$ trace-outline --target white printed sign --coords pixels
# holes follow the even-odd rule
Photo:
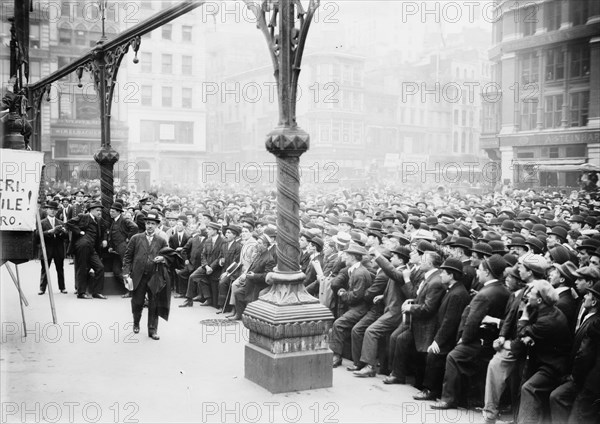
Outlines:
[[[6,149],[0,149],[1,170],[0,181],[0,231],[34,231],[36,227],[36,219],[38,195],[44,156],[43,152]]]

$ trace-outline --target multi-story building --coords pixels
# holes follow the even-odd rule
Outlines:
[[[494,87],[483,95],[484,106],[481,143],[492,159],[501,160],[503,182],[521,186],[576,186],[583,164],[600,165],[600,3],[596,0],[548,0],[544,1],[516,3],[503,1],[497,3],[495,16],[500,17],[493,25],[493,46],[490,51]]]
[[[142,37],[138,65],[126,64],[128,77],[125,83],[136,88],[127,104],[129,130],[128,147],[128,165],[133,177],[132,183],[139,189],[144,189],[159,182],[168,186],[197,184],[200,179],[201,164],[206,154],[206,105],[201,100],[201,87],[205,79],[205,41],[202,25],[198,25],[199,11],[192,11],[149,33]],[[127,21],[129,27],[152,16],[163,8],[173,6],[172,2],[143,1],[134,3],[138,6],[135,20]]]
[[[84,73],[80,87],[78,77],[74,73],[54,83],[47,99],[43,100],[40,116],[41,122],[41,151],[45,152],[46,174],[48,178],[76,183],[78,179],[99,179],[99,167],[92,157],[100,148],[100,133],[99,102],[91,76]],[[97,2],[89,0],[77,2],[64,0],[59,4],[47,1],[34,2],[33,11],[30,15],[30,41],[29,45],[30,73],[29,83],[35,82],[69,63],[94,47],[102,35],[102,21]],[[112,145],[121,155],[121,161],[115,170],[118,177],[121,163],[126,162],[127,127],[124,122],[125,112],[117,90],[112,107],[111,132]],[[105,33],[108,40],[119,31],[120,26],[118,5],[111,5],[105,12]],[[3,5],[1,37],[7,45],[10,40],[10,24],[7,19],[13,15],[11,1]],[[9,49],[1,49],[3,87],[8,82],[9,74]]]

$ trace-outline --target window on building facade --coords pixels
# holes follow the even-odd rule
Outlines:
[[[192,95],[193,91],[192,88],[184,88],[186,87],[182,88],[182,108],[192,108]]]
[[[71,6],[74,3],[68,0],[62,0],[61,9],[61,16],[64,17],[70,17],[71,15]]]
[[[184,25],[183,27],[182,25],[182,41],[185,42],[191,42],[192,40],[192,28],[193,27]]]
[[[570,15],[571,21],[574,26],[586,24],[588,16],[588,0],[572,0],[569,2],[570,10]],[[593,0],[591,1],[597,1]]]
[[[578,144],[576,145],[566,146],[565,151],[565,157],[585,157],[586,155],[587,144]]]
[[[32,60],[30,62],[30,75],[29,82],[33,83],[39,80],[41,76],[41,62]]]
[[[171,40],[172,38],[172,25],[170,24],[166,24],[168,25],[163,25],[161,30],[162,34],[162,39],[167,40]]]
[[[520,18],[522,29],[523,36],[530,36],[534,34],[536,30],[537,16],[537,5],[532,5],[534,6],[527,7],[520,10]]]
[[[31,24],[30,27],[30,37],[29,44],[30,48],[36,49],[40,48],[40,25],[36,24]]]
[[[548,31],[558,30],[560,27],[562,19],[562,2],[557,0],[553,1],[547,2],[543,5],[545,6],[544,13],[545,26]]]
[[[466,133],[463,131],[461,134],[461,152],[466,152]]]
[[[462,112],[462,126],[466,126],[467,124],[467,113],[464,109]]]
[[[458,152],[458,134],[459,133],[455,132],[453,134],[453,152]]]
[[[570,64],[570,78],[585,77],[590,76],[590,47],[588,43],[573,46],[570,50],[571,57]]]
[[[564,79],[565,73],[565,61],[564,54],[561,47],[557,47],[552,49],[546,50],[545,55],[545,77],[546,81],[556,81]]]
[[[87,32],[84,26],[83,25],[79,25],[75,30],[74,32],[75,36],[75,44],[79,46],[83,46],[87,45],[86,32]]]
[[[147,85],[143,85],[141,88],[141,104],[144,106],[152,106],[152,86]]]
[[[94,47],[99,39],[101,38],[102,34],[101,29],[99,26],[95,25],[95,26],[91,28],[88,35],[89,41],[89,45],[90,47]]]
[[[454,113],[454,125],[458,125],[459,121],[459,112],[458,110],[454,110],[453,115]]]
[[[162,106],[165,107],[171,107],[172,105],[172,97],[173,91],[172,87],[162,87]]]
[[[586,126],[588,121],[589,99],[589,92],[578,92],[576,93],[571,93],[570,98],[570,117],[571,115],[570,123],[571,127]]]
[[[530,52],[532,53],[527,53],[520,56],[521,79],[521,83],[524,84],[537,83],[539,79],[539,58],[537,52]]]
[[[492,103],[485,103],[482,105],[483,117],[483,133],[490,133],[495,131],[495,105]]]
[[[545,128],[557,128],[561,126],[562,116],[562,112],[563,96],[561,93],[560,95],[546,96],[545,99]]]
[[[536,129],[537,117],[538,99],[527,99],[522,101],[521,106],[521,115],[520,130],[524,131]]]
[[[152,53],[148,52],[142,52],[141,55],[141,71],[145,73],[151,73],[152,71]]]
[[[100,112],[99,105],[97,100],[94,96],[74,95],[75,101],[75,114],[74,119],[83,120],[98,120],[100,116]]]
[[[329,124],[326,124],[322,123],[324,124],[319,124],[319,140],[322,142],[329,143],[330,141],[330,131]]]
[[[192,56],[188,56],[184,55],[183,57],[182,55],[182,74],[185,75],[192,75]]]
[[[471,153],[475,152],[474,151],[474,136],[472,130],[469,134],[469,144],[468,151]]]
[[[165,74],[171,74],[172,72],[172,55],[170,54],[162,54],[162,73]]]
[[[69,25],[65,23],[61,23],[59,27],[58,33],[59,39],[59,44],[63,45],[68,44],[72,44],[73,40],[73,32]]]

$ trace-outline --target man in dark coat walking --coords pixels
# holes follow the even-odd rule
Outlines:
[[[164,239],[155,235],[155,230],[160,222],[160,217],[157,213],[149,212],[145,219],[145,232],[134,235],[129,242],[125,253],[123,270],[125,279],[131,275],[133,286],[131,302],[133,317],[133,333],[139,333],[139,325],[146,296],[148,296],[148,336],[156,340],[160,340],[157,333],[158,321],[158,307],[156,294],[148,284],[156,272],[156,265],[166,263],[165,257],[160,254],[161,249],[168,247]]]

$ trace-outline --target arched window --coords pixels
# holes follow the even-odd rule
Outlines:
[[[101,38],[102,34],[101,29],[99,25],[95,25],[90,29],[89,34],[89,45],[90,47],[94,47],[99,39]]]
[[[458,133],[456,132],[454,132],[453,137],[453,152],[458,152]]]
[[[75,44],[79,46],[86,46],[87,42],[86,37],[86,33],[87,31],[84,25],[81,24],[76,27],[75,32]]]

